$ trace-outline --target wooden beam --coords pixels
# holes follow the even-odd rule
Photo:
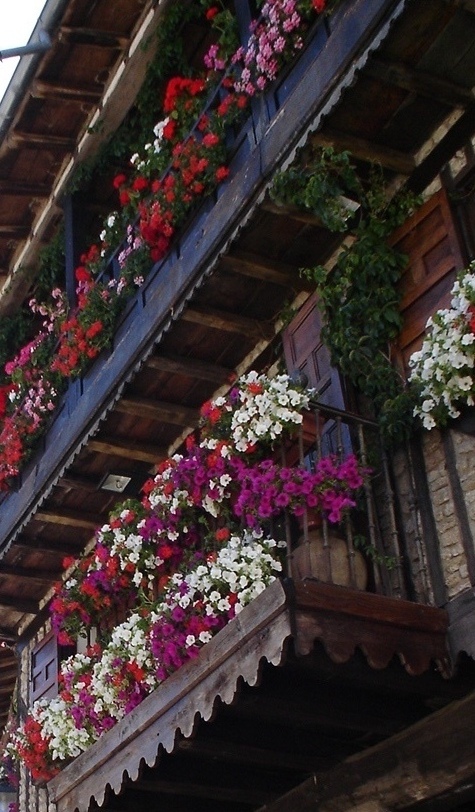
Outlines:
[[[1,642],[10,643],[14,644],[18,640],[17,636],[12,629],[8,629],[5,627],[0,627],[0,648],[1,646]]]
[[[70,526],[85,529],[94,529],[100,526],[104,523],[104,517],[97,515],[92,515],[82,511],[75,511],[63,509],[52,510],[40,509],[34,514],[33,519],[37,521],[66,526]]]
[[[459,106],[464,107],[471,103],[475,100],[474,91],[470,88],[466,88],[428,73],[407,67],[404,63],[383,60],[373,56],[363,69],[363,73],[375,79],[427,97],[432,98],[451,107]]]
[[[42,99],[53,99],[76,102],[80,104],[97,104],[101,97],[103,92],[103,88],[98,86],[94,87],[89,86],[82,87],[60,84],[37,79],[33,84],[29,92],[32,97]]]
[[[287,770],[296,770],[306,772],[312,772],[315,768],[316,760],[315,756],[310,756],[254,747],[250,744],[241,744],[220,739],[207,740],[196,737],[188,739],[181,739],[177,747],[178,751],[187,753],[215,761],[240,764],[258,765],[264,767],[279,768]]]
[[[226,367],[192,358],[186,358],[182,356],[174,355],[155,355],[148,358],[146,362],[147,367],[158,371],[188,376],[195,379],[205,380],[219,385],[228,380],[234,371]]]
[[[99,487],[100,480],[96,478],[80,476],[78,475],[69,474],[62,477],[58,480],[57,486],[61,488],[73,490],[82,490],[91,493],[96,493]]]
[[[48,582],[46,583],[55,582],[62,579],[62,570],[41,569],[29,568],[13,565],[8,565],[0,561],[0,576],[7,576],[14,579],[28,580],[30,582],[37,581],[41,583]]]
[[[277,792],[270,790],[255,789],[250,785],[242,784],[238,787],[232,787],[194,783],[183,780],[171,781],[162,780],[152,781],[139,780],[128,785],[135,792],[147,792],[153,795],[160,794],[206,799],[223,803],[231,803],[247,804],[255,806],[275,797]]]
[[[13,239],[17,240],[27,238],[30,232],[30,226],[14,225],[0,225],[0,238]]]
[[[121,36],[113,32],[102,31],[85,27],[74,27],[62,25],[59,30],[59,40],[66,43],[95,46],[105,48],[112,48],[122,50],[127,47],[130,41],[127,37]]]
[[[229,254],[221,258],[220,263],[224,269],[241,275],[286,287],[290,287],[296,290],[312,289],[312,284],[301,276],[297,267],[277,260],[272,261],[250,252],[241,252]],[[270,211],[269,207],[278,214],[283,215],[282,207],[273,205],[270,200],[264,203],[264,208]],[[315,225],[316,218],[308,216],[307,223],[311,220]],[[296,209],[300,215],[305,216],[305,212]],[[302,219],[299,215],[298,219]]]
[[[272,326],[268,324],[243,316],[216,310],[212,308],[201,308],[199,309],[190,307],[185,309],[181,317],[184,321],[204,326],[213,329],[250,337],[255,340],[263,338],[270,339],[274,333]]]
[[[115,410],[124,413],[147,419],[168,423],[185,427],[195,425],[199,417],[199,410],[183,406],[179,404],[167,403],[144,398],[121,398],[115,406]]]
[[[32,614],[38,613],[40,609],[37,601],[10,595],[4,595],[0,593],[0,607],[6,607],[11,608],[21,613]]]
[[[7,139],[9,146],[15,148],[26,147],[62,152],[72,151],[76,145],[75,140],[71,138],[53,135],[49,133],[42,133],[26,132],[15,130],[8,134]]]
[[[87,450],[107,455],[129,458],[133,460],[152,464],[153,465],[163,460],[168,456],[167,449],[149,443],[145,444],[133,441],[129,441],[118,438],[103,437],[97,438],[90,439],[87,445]]]
[[[475,739],[470,733],[470,722],[475,716],[475,692],[467,697],[450,705],[383,742],[347,759],[335,769],[315,775],[275,802],[262,806],[259,812],[292,812],[297,809],[301,812],[346,812],[350,809],[355,812],[372,809],[371,804],[377,798],[381,809],[402,811],[406,809],[419,808],[423,801],[436,802],[439,796],[452,797],[455,802],[461,790],[469,788],[475,796]]]
[[[72,541],[56,540],[32,538],[31,539],[24,536],[18,536],[11,546],[20,550],[37,551],[43,553],[55,553],[62,556],[80,555],[85,545]]]
[[[312,137],[312,142],[315,146],[324,147],[330,146],[340,151],[349,151],[356,158],[372,163],[377,163],[399,174],[410,175],[416,165],[413,156],[394,149],[383,146],[368,140],[326,128],[326,129],[315,133]]]
[[[6,180],[2,179],[0,182],[0,194],[3,196],[7,195],[12,196],[34,198],[41,198],[48,197],[50,190],[46,185],[15,181],[16,180]]]

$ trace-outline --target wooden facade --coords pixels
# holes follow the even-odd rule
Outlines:
[[[79,557],[118,499],[100,486],[107,472],[130,477],[134,495],[157,463],[179,448],[197,423],[201,403],[228,390],[231,375],[274,368],[276,360],[304,371],[321,396],[313,405],[298,447],[284,449],[292,464],[317,443],[317,427],[325,423],[329,446],[358,441],[360,453],[377,431],[369,415],[355,413],[353,400],[320,337],[321,319],[312,285],[299,274],[301,268],[325,263],[330,272],[340,241],[315,218],[269,201],[269,188],[276,173],[291,164],[299,150],[329,145],[352,153],[363,176],[374,161],[382,167],[389,190],[404,186],[425,196],[424,204],[392,239],[409,257],[401,283],[404,326],[393,355],[402,372],[412,351],[420,345],[427,316],[446,303],[455,275],[473,256],[470,238],[475,69],[475,5],[453,0],[341,0],[312,29],[305,48],[255,104],[237,132],[230,134],[230,178],[198,208],[125,310],[112,345],[69,390],[13,490],[0,496],[0,637],[0,710],[5,724],[14,691],[19,714],[35,698],[54,690],[48,605],[55,584],[63,577],[63,556]],[[475,800],[475,761],[470,726],[475,684],[475,533],[473,457],[475,438],[460,422],[445,432],[421,433],[380,460],[381,475],[367,499],[368,531],[381,557],[370,565],[367,590],[293,576],[291,555],[284,580],[274,583],[203,649],[199,658],[180,669],[110,731],[44,786],[35,786],[21,770],[20,812],[129,811],[149,802],[168,812],[279,812],[313,808],[328,812],[469,812]],[[47,0],[43,22],[52,35],[53,48],[21,73],[21,90],[1,103],[8,109],[0,144],[0,257],[4,274],[0,314],[7,315],[30,289],[38,246],[49,239],[67,210],[72,262],[82,228],[108,203],[101,189],[88,201],[64,200],[72,169],[99,148],[132,106],[154,51],[154,35],[173,1],[123,0],[112,5],[106,0]],[[191,64],[197,63],[210,35],[204,22],[184,30]],[[232,6],[240,20],[252,16],[248,0],[237,0]],[[398,565],[388,572],[383,556],[394,555]],[[289,303],[297,314],[288,325],[283,314]],[[463,189],[468,199],[464,208],[453,189]],[[31,692],[31,668],[38,684]]]

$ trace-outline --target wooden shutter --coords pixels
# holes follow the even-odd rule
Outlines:
[[[402,367],[406,369],[409,356],[421,346],[427,319],[437,310],[448,306],[450,302],[450,292],[458,271],[465,266],[448,199],[443,189],[431,198],[393,235],[392,244],[408,256],[408,263],[401,280],[403,327],[395,348],[398,360]]]
[[[288,373],[299,370],[305,373],[308,379],[308,386],[317,389],[316,399],[322,404],[344,410],[345,404],[339,371],[330,363],[330,351],[321,339],[322,319],[318,304],[317,294],[312,294],[283,333],[283,347]],[[336,453],[341,441],[345,450],[350,451],[351,445],[347,427],[343,426],[340,441],[337,437],[335,420],[326,420],[321,435],[322,449],[324,453]],[[312,426],[311,437],[313,442],[314,429]]]
[[[31,701],[33,702],[41,698],[50,698],[56,696],[58,691],[59,651],[56,636],[51,631],[33,650],[31,656]]]
[[[330,364],[330,352],[321,339],[322,320],[318,305],[317,295],[313,294],[307,301],[283,333],[283,346],[288,373],[298,370],[304,371],[308,378],[308,385],[318,390],[317,398],[321,403],[343,409],[344,402],[340,378],[338,370]]]

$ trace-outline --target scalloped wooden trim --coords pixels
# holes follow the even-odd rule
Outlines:
[[[299,655],[309,654],[317,640],[322,643],[330,659],[337,663],[347,662],[358,647],[364,653],[370,666],[375,669],[384,669],[396,655],[410,675],[418,675],[429,669],[434,662],[444,676],[450,676],[452,672],[447,640],[448,616],[445,610],[397,599],[315,581],[309,579],[295,584],[295,646]]]
[[[258,681],[262,659],[277,666],[283,661],[285,640],[291,635],[291,626],[285,591],[280,581],[276,581],[261,594],[203,648],[197,658],[183,666],[97,742],[79,756],[48,784],[50,800],[57,805],[58,812],[67,812],[87,808],[92,798],[101,806],[108,788],[117,793],[126,779],[137,780],[142,760],[149,766],[155,765],[161,747],[169,753],[173,751],[178,732],[187,738],[192,734],[197,715],[208,721],[218,697],[227,705],[233,701],[240,677],[253,686]]]

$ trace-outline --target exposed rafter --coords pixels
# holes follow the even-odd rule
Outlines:
[[[372,163],[379,163],[384,167],[399,174],[410,175],[416,165],[414,158],[409,154],[381,145],[369,140],[338,132],[327,128],[314,134],[312,141],[315,146],[332,147],[340,151],[349,150],[354,157]]]
[[[255,339],[264,338],[270,339],[274,334],[272,326],[263,323],[247,317],[225,312],[211,308],[195,308],[189,307],[183,313],[181,318],[185,321],[201,325],[210,328],[238,334],[251,337]]]
[[[12,147],[27,147],[61,151],[71,151],[75,148],[75,143],[74,139],[62,136],[56,136],[49,133],[23,132],[23,131],[15,130],[8,135],[8,144]]]
[[[102,437],[94,437],[88,443],[88,450],[99,453],[109,455],[128,458],[136,461],[154,464],[166,458],[167,454],[167,449],[148,443],[147,444],[134,441],[129,441],[121,438],[104,436]]]
[[[446,103],[449,107],[460,106],[464,107],[475,100],[474,91],[470,88],[465,88],[422,71],[409,68],[401,62],[392,62],[373,57],[367,64],[364,69],[365,74],[379,81],[383,81],[392,84],[409,91]]]
[[[74,27],[62,25],[59,31],[59,41],[74,44],[87,45],[105,48],[124,49],[130,40],[113,32],[104,31],[83,27]]]
[[[125,413],[147,419],[150,419],[175,425],[184,426],[194,425],[197,421],[199,414],[198,410],[186,407],[178,404],[161,402],[152,400],[145,398],[122,398],[116,405],[116,410],[120,412]]]
[[[155,369],[162,372],[184,375],[197,379],[205,380],[219,385],[228,379],[233,374],[233,370],[219,365],[210,363],[192,358],[188,358],[176,355],[159,355],[152,356],[147,359],[146,366],[151,369]]]
[[[38,581],[39,583],[61,581],[61,571],[56,570],[52,570],[29,568],[13,565],[8,565],[3,562],[0,562],[0,578],[3,576],[8,576],[15,579],[28,580],[29,582]]]
[[[19,550],[36,551],[44,553],[55,553],[59,555],[68,555],[79,554],[84,546],[73,540],[69,541],[61,540],[59,541],[51,539],[28,538],[25,536],[18,536],[12,545]]]
[[[271,262],[265,258],[249,252],[236,251],[223,257],[220,262],[224,269],[252,278],[274,283],[283,286],[290,287],[296,290],[303,290],[311,288],[311,284],[299,274],[299,268],[277,260]],[[295,218],[316,225],[316,218],[310,215],[306,216],[304,211],[295,209]],[[264,205],[267,210],[280,214],[284,213],[282,207],[273,205],[269,199]]]
[[[35,515],[35,520],[39,522],[45,522],[53,524],[64,525],[85,529],[94,529],[102,524],[102,517],[97,515],[91,515],[81,511],[73,511],[64,509],[60,510],[53,510],[39,509]]]
[[[86,87],[80,87],[44,81],[45,80],[37,80],[34,84],[31,91],[31,95],[36,98],[52,98],[67,101],[74,101],[81,104],[84,103],[94,104],[98,102],[102,94],[102,88]]]

